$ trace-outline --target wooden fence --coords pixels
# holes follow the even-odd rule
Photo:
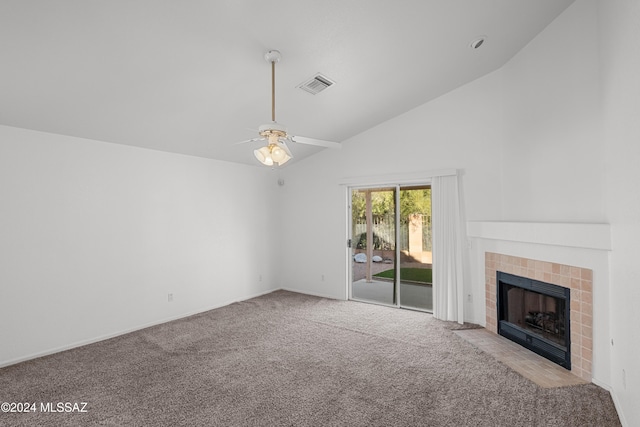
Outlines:
[[[393,214],[385,217],[373,218],[374,249],[385,250],[390,250],[394,249],[395,233],[395,219]],[[360,219],[353,224],[352,237],[355,247],[363,249],[366,247],[366,220]],[[432,251],[431,234],[431,224],[430,217],[422,216],[422,236],[423,240],[422,245],[423,251]],[[409,250],[409,224],[408,220],[401,220],[400,225],[400,250]]]

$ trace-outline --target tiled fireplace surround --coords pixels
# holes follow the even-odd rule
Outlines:
[[[486,329],[497,334],[496,277],[496,272],[500,271],[561,286],[570,289],[571,372],[586,381],[591,381],[593,360],[593,270],[561,264],[490,252],[485,252],[485,281],[486,303]]]

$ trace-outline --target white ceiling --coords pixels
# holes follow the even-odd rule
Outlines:
[[[0,5],[0,124],[235,162],[258,165],[251,151],[261,144],[233,145],[255,136],[258,125],[270,122],[270,66],[262,57],[268,49],[280,50],[284,59],[276,67],[276,117],[292,134],[340,142],[500,67],[574,1],[570,0],[121,0],[1,0]],[[319,72],[336,81],[335,85],[315,96],[295,87]],[[291,148],[296,162],[324,148],[297,145]],[[487,35],[487,42],[477,51],[468,46],[479,35]]]

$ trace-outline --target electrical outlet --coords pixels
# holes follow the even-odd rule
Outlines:
[[[325,280],[325,276],[323,275],[325,274],[321,275],[321,281],[324,282]]]
[[[173,300],[173,293],[168,293],[168,298],[167,296],[168,302],[172,302]]]
[[[263,282],[262,281],[263,277],[262,279],[262,274],[260,274],[259,277],[259,282]]]
[[[473,302],[473,298],[472,294],[468,294],[468,302],[471,303]]]

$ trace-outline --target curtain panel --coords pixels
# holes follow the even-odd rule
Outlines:
[[[433,177],[432,184],[433,270],[434,317],[447,321],[456,321],[460,324],[464,323],[463,252],[463,230],[462,226],[458,185],[458,175]]]

